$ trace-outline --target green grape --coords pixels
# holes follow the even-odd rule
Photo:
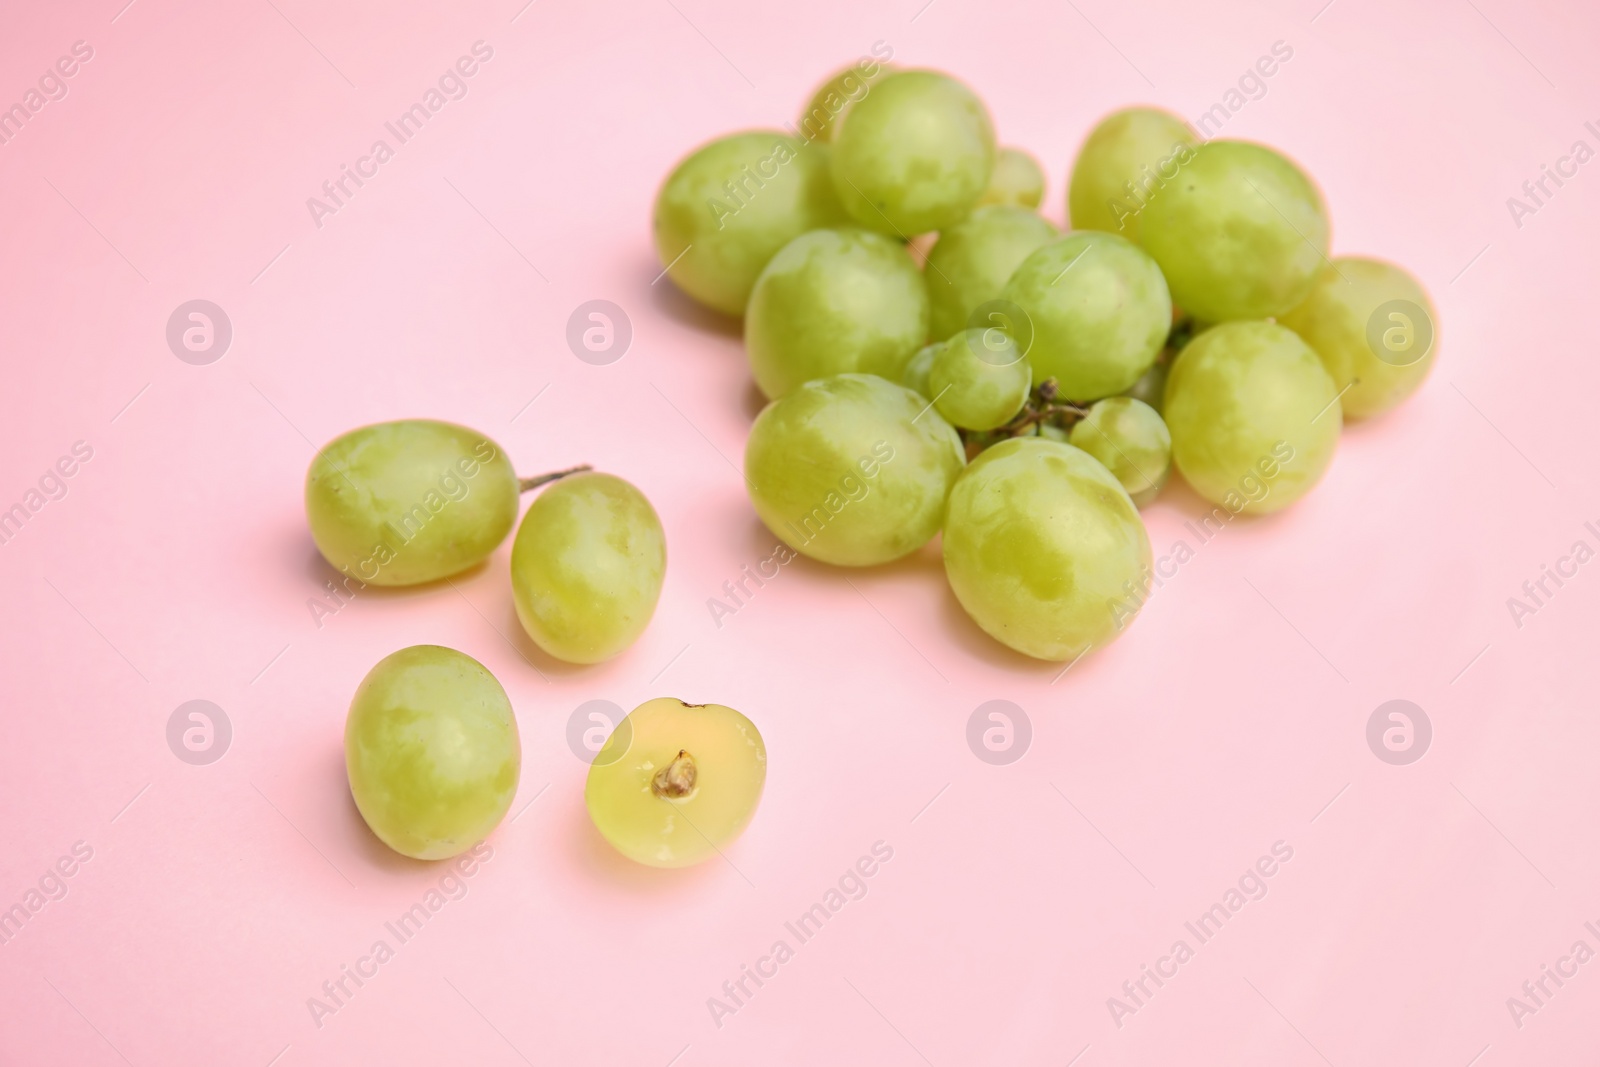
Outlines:
[[[1037,210],[1043,198],[1045,178],[1039,163],[1029,154],[1019,149],[1007,147],[998,150],[989,185],[978,201],[979,205],[1007,205]]]
[[[592,473],[575,475],[544,491],[527,510],[514,541],[510,566],[516,611],[528,635],[547,653],[566,662],[589,664],[609,659],[629,647],[649,623],[660,595],[666,564],[665,538],[659,519],[645,496],[629,483],[612,475]]]
[[[1308,178],[1288,159],[1266,147],[1243,142],[1211,141],[1194,150],[1193,158],[1183,166],[1181,179],[1167,184],[1149,203],[1141,218],[1141,243],[1161,267],[1170,286],[1173,300],[1188,312],[1208,322],[1266,318],[1287,312],[1305,298],[1326,258],[1330,229],[1320,194]]]
[[[850,215],[863,226],[904,238],[948,227],[967,215],[988,186],[996,152],[993,128],[983,103],[966,86],[945,74],[916,70],[892,72],[846,112],[834,134],[832,168],[835,190]]]
[[[899,383],[925,397],[931,398],[932,392],[929,386],[929,373],[936,355],[943,345],[943,342],[935,342],[921,348],[907,364],[900,377]]]
[[[928,338],[928,296],[920,273],[902,244],[878,234],[851,228],[814,230],[785,245],[762,272],[751,295],[744,329],[748,358],[757,384],[770,399],[779,398],[804,382],[845,372],[866,372],[897,380],[909,359]]]
[[[1103,399],[1094,404],[1087,415],[1072,427],[1069,442],[1098,459],[1117,479],[1140,509],[1156,498],[1169,475],[1171,463],[1171,436],[1161,417],[1153,408],[1139,400],[1124,396]]]
[[[1397,266],[1376,260],[1341,256],[1320,271],[1307,300],[1280,318],[1281,323],[1298,333],[1318,354],[1341,394],[1341,406],[1345,417],[1359,419],[1387,412],[1414,392],[1431,371],[1436,345],[1436,316],[1426,292],[1414,278]]]
[[[950,496],[942,546],[946,572],[957,599],[980,627],[1007,646],[1042,660],[1071,660],[1115,638],[1139,608],[1142,576],[1153,559],[1146,531],[1128,494],[1104,466],[1077,448],[1038,436],[1004,441],[984,451],[960,476]]]
[[[973,328],[954,335],[935,356],[927,378],[936,409],[952,426],[979,431],[995,429],[1006,424],[1022,409],[1032,384],[1031,368],[1010,336],[998,328]]]
[[[673,698],[656,698],[641,704],[620,723],[592,762],[585,787],[585,802],[592,821],[603,837],[629,859],[654,867],[672,868],[692,865],[716,856],[745,830],[759,804],[766,776],[766,750],[758,728],[736,709],[717,704],[688,704]]]
[[[516,520],[519,493],[517,477],[503,450],[493,441],[471,429],[449,423],[419,419],[380,423],[346,433],[322,448],[309,467],[305,488],[306,513],[315,545],[331,565],[364,583],[388,586],[410,585],[448,577],[481,562],[502,542]]]
[[[696,301],[729,315],[742,315],[756,279],[769,260],[790,240],[812,229],[843,223],[847,218],[832,189],[828,145],[807,144],[777,131],[757,131],[730,135],[703,146],[679,163],[660,188],[654,206],[654,239],[659,260],[677,286]]]
[[[867,567],[899,558],[922,546],[940,530],[946,498],[965,461],[959,437],[921,395],[873,375],[846,374],[807,383],[763,409],[752,426],[745,451],[745,474],[753,506],[768,528],[800,553],[831,564]]]
[[[1198,137],[1184,120],[1161,110],[1135,107],[1114,112],[1095,127],[1080,150],[1071,174],[1068,197],[1068,214],[1073,228],[1115,232],[1136,242],[1140,240],[1140,217],[1145,206],[1176,178],[1180,167],[1191,158]]]
[[[1031,323],[1033,339],[1027,353],[1037,382],[1055,377],[1063,397],[1084,402],[1115,394],[1131,387],[1155,360],[1171,328],[1172,310],[1166,283],[1154,260],[1126,238],[1097,231],[1074,232],[1035,251],[1019,266],[1006,285],[1003,297],[1021,308]]]
[[[1332,459],[1342,420],[1335,386],[1315,353],[1287,327],[1265,322],[1233,322],[1213,327],[1192,340],[1176,358],[1167,381],[1164,414],[1171,434],[1174,461],[1181,474],[1202,497],[1235,513],[1270,514],[1296,501],[1315,485]]]
[[[1013,272],[1031,253],[1061,236],[1054,226],[1035,212],[1014,206],[979,207],[966,219],[942,233],[928,255],[924,275],[930,300],[932,337],[946,339],[970,325],[969,318],[984,303],[999,298]]]
[[[874,61],[864,59],[854,65],[843,69],[831,77],[816,90],[801,116],[799,131],[804,137],[826,143],[832,140],[843,112],[869,92],[873,81],[892,68]]]
[[[1162,412],[1165,386],[1170,366],[1170,360],[1157,359],[1123,395],[1136,399],[1149,406],[1158,413]]]
[[[365,822],[384,843],[405,856],[428,860],[448,858],[469,848],[498,826],[512,802],[519,781],[521,753],[517,724],[507,694],[492,674],[476,660],[450,648],[419,644],[393,653],[374,666],[359,686],[350,707],[345,728],[346,765],[352,796]]]

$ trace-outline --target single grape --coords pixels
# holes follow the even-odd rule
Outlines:
[[[1054,226],[1035,212],[1014,206],[979,207],[967,218],[941,234],[928,255],[924,273],[930,301],[932,337],[946,339],[972,324],[970,317],[983,303],[1000,298],[1009,278],[1031,253],[1061,236]]]
[[[1005,287],[1002,297],[1018,306],[1030,320],[1034,338],[1027,354],[1037,381],[1055,377],[1062,397],[1085,402],[1118,393],[1132,386],[1154,361],[1171,329],[1172,309],[1166,283],[1154,260],[1128,239],[1101,231],[1074,232],[1033,252],[1017,269]]]
[[[518,729],[508,696],[493,675],[476,660],[450,648],[419,644],[393,653],[374,666],[359,686],[350,707],[345,728],[346,767],[352,796],[365,822],[384,843],[405,856],[429,860],[447,858],[468,849],[499,825],[511,803],[519,781],[521,753]]]
[[[1087,415],[1072,426],[1069,442],[1099,460],[1116,478],[1128,493],[1136,506],[1142,508],[1156,497],[1167,480],[1171,464],[1171,436],[1161,416],[1150,406],[1138,400],[1123,396],[1103,399],[1094,404]]]
[[[815,230],[793,240],[763,270],[751,295],[744,329],[748,358],[757,384],[769,398],[779,398],[805,381],[848,372],[866,372],[897,380],[909,359],[928,338],[928,299],[922,276],[902,244],[878,234],[850,228]]]
[[[1114,112],[1095,127],[1080,150],[1069,181],[1068,214],[1073,228],[1112,231],[1138,243],[1140,239],[1140,218],[1145,206],[1178,176],[1181,166],[1191,158],[1198,139],[1187,123],[1179,117],[1156,109],[1135,107]]]
[[[345,433],[324,447],[312,461],[306,478],[305,501],[309,527],[318,549],[331,565],[363,583],[387,586],[411,585],[447,577],[477,564],[495,550],[515,523],[518,507],[518,479],[504,451],[494,441],[466,427],[438,421],[414,419],[376,424]]]
[[[1004,441],[984,451],[962,474],[951,493],[943,540],[945,570],[957,599],[982,629],[1011,648],[1044,660],[1071,660],[1115,638],[1139,608],[1142,576],[1152,559],[1149,541],[1135,506],[1122,486],[1096,459],[1074,447],[1038,436]]]
[[[566,662],[589,664],[611,658],[630,646],[649,623],[660,595],[666,564],[665,538],[658,516],[644,495],[627,481],[608,474],[588,473],[567,478],[538,496],[525,514],[512,547],[511,574],[516,612],[529,636],[547,653]]]
[[[845,113],[834,134],[832,168],[835,190],[848,213],[861,225],[905,238],[950,226],[967,215],[988,186],[995,155],[993,126],[981,100],[959,81],[938,72],[915,70],[889,73]]]
[[[902,557],[926,543],[939,530],[949,489],[963,467],[964,455],[958,435],[921,395],[872,375],[846,374],[807,383],[765,407],[753,424],[745,451],[745,476],[756,512],[770,530],[800,553],[831,564],[867,567]]]
[[[892,68],[873,60],[865,59],[838,72],[821,85],[812,96],[800,118],[799,131],[803,137],[826,143],[832,140],[842,113],[870,92],[874,81]]]
[[[1307,297],[1317,273],[1326,261],[1330,227],[1319,192],[1295,164],[1269,148],[1244,142],[1212,141],[1197,148],[1176,181],[1170,182],[1148,203],[1141,220],[1141,242],[1164,271],[1174,301],[1188,312],[1207,322],[1265,318],[1285,313]]]
[[[900,384],[930,399],[932,392],[929,386],[929,373],[935,357],[942,346],[944,342],[935,342],[921,348],[907,364],[899,379]]]
[[[758,728],[738,710],[718,704],[688,704],[673,698],[655,698],[640,705],[618,725],[591,764],[584,797],[592,821],[603,837],[629,859],[650,866],[668,868],[689,866],[717,856],[744,831],[759,804],[766,776],[766,750]]]
[[[842,223],[847,218],[832,188],[828,145],[805,143],[775,130],[734,134],[704,145],[679,163],[660,188],[654,206],[654,239],[659,260],[675,284],[696,301],[729,315],[743,315],[753,285],[764,266],[786,243],[808,230]]]
[[[1010,335],[998,328],[972,328],[956,334],[935,354],[927,381],[937,410],[952,426],[981,431],[994,429],[1006,424],[1022,409],[1032,384],[1031,368]]]
[[[1034,157],[1019,149],[1006,147],[998,150],[988,187],[978,200],[979,206],[992,204],[1015,206],[1030,209],[1037,209],[1043,198],[1045,179],[1042,168]]]
[[[1170,366],[1170,360],[1157,359],[1123,395],[1136,399],[1148,405],[1158,413],[1162,411],[1164,399],[1164,392]]]
[[[1202,497],[1235,513],[1269,514],[1294,502],[1315,486],[1333,457],[1342,417],[1335,386],[1315,353],[1288,328],[1266,322],[1233,322],[1213,327],[1193,339],[1176,358],[1167,381],[1164,413],[1171,436],[1174,462],[1182,475]]]
[[[1386,412],[1414,393],[1431,370],[1436,346],[1436,316],[1426,292],[1414,278],[1399,267],[1380,261],[1355,257],[1339,257],[1323,268],[1304,302],[1280,318],[1280,322],[1300,335],[1317,353],[1340,391],[1343,415],[1356,420]]]

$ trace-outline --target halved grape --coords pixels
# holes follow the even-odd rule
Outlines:
[[[978,200],[979,206],[992,204],[1015,206],[1030,209],[1037,209],[1043,198],[1045,179],[1042,168],[1034,157],[1020,149],[1005,147],[998,150],[988,187]]]
[[[953,426],[980,431],[994,429],[1004,425],[1022,409],[1032,384],[1031,368],[1010,335],[998,328],[972,328],[958,333],[942,346],[933,359],[928,381],[936,409]]]
[[[627,857],[642,864],[668,868],[688,866],[716,856],[745,830],[760,800],[766,776],[766,752],[760,732],[750,720],[733,708],[716,704],[688,704],[673,698],[657,698],[640,705],[615,729],[590,766],[584,797],[591,819],[604,838]]]
[[[968,214],[988,185],[995,155],[994,131],[984,104],[965,85],[943,73],[914,70],[889,73],[845,113],[834,134],[832,168],[835,190],[848,213],[863,226],[905,238],[952,225]]]
[[[1294,503],[1316,484],[1332,459],[1340,431],[1341,413],[1336,389],[1315,352],[1287,327],[1265,322],[1233,322],[1213,327],[1193,339],[1176,358],[1168,378],[1164,411],[1178,470],[1200,495],[1234,513],[1270,513]]]
[[[1140,217],[1146,204],[1177,177],[1181,166],[1190,159],[1198,137],[1180,117],[1157,109],[1137,107],[1113,112],[1096,126],[1080,149],[1071,174],[1068,199],[1068,216],[1074,229],[1093,229],[1117,233],[1136,242],[1140,240]]]
[[[364,821],[383,842],[403,855],[428,860],[447,858],[471,847],[500,824],[516,792],[520,771],[520,738],[508,696],[493,675],[476,660],[450,648],[422,644],[397,651],[376,664],[361,683],[350,706],[345,729],[346,764],[351,793]]]
[[[526,512],[513,544],[511,572],[516,611],[528,635],[547,653],[566,662],[589,664],[611,658],[630,646],[649,623],[659,598],[666,566],[665,538],[658,516],[644,495],[627,481],[608,474],[591,473],[575,475],[543,491]]]
[[[413,419],[375,424],[345,433],[324,447],[309,466],[305,488],[305,505],[311,534],[320,552],[333,566],[364,583],[386,586],[412,585],[448,577],[481,562],[502,542],[516,520],[519,492],[517,476],[503,450],[492,440],[468,427],[432,420]]]
[[[845,374],[806,383],[765,408],[752,426],[745,451],[745,475],[755,510],[770,530],[800,553],[830,564],[868,566],[899,558],[925,544],[939,530],[949,489],[964,465],[964,455],[958,435],[919,394],[873,375]]]
[[[1176,181],[1169,182],[1150,202],[1141,219],[1141,242],[1164,271],[1174,302],[1205,322],[1267,318],[1285,313],[1307,297],[1317,272],[1325,264],[1330,230],[1320,193],[1294,163],[1270,148],[1243,142],[1211,141],[1197,148]]]
[[[931,400],[932,392],[929,386],[929,374],[935,357],[942,346],[944,342],[935,342],[921,348],[907,364],[899,379],[900,384]]]
[[[753,285],[764,266],[788,241],[814,228],[839,224],[847,218],[832,188],[828,145],[808,144],[777,131],[755,131],[731,135],[706,144],[680,162],[662,185],[654,206],[654,239],[659,260],[675,284],[696,301],[730,315],[743,315]]]
[[[1134,504],[1120,484],[1098,461],[1075,447],[1037,436],[1004,441],[984,451],[963,473],[950,494],[943,544],[946,572],[955,595],[976,623],[999,641],[1030,656],[1050,660],[1071,660],[1115,638],[1138,610],[1142,578],[1152,559],[1149,541]]]
[[[1436,315],[1424,288],[1404,270],[1387,262],[1355,257],[1338,257],[1321,270],[1307,299],[1279,319],[1303,338],[1319,356],[1340,391],[1343,415],[1356,420],[1389,411],[1414,392],[1431,371],[1436,347]]]
[[[1055,377],[1062,397],[1085,402],[1118,393],[1133,385],[1159,354],[1171,325],[1172,309],[1166,283],[1154,260],[1132,242],[1114,234],[1086,231],[1072,233],[1033,252],[1017,269],[1005,287],[1003,298],[1019,306],[1030,319],[1034,337],[1028,355],[1036,382]]]
[[[840,116],[848,107],[865,96],[870,90],[873,82],[891,68],[874,60],[863,60],[841,70],[831,77],[816,90],[800,117],[799,130],[803,137],[826,143],[832,141]]]
[[[1142,508],[1156,497],[1168,478],[1171,464],[1171,436],[1161,416],[1149,405],[1129,397],[1112,397],[1095,402],[1087,415],[1072,427],[1069,442],[1099,460],[1117,479],[1137,506]]]
[[[902,244],[878,234],[853,228],[813,230],[788,243],[763,270],[752,292],[745,323],[746,350],[756,383],[773,400],[807,381],[847,372],[866,372],[897,380],[909,358],[928,340],[928,298],[921,274]]]
[[[972,324],[968,319],[984,302],[999,299],[1013,272],[1031,253],[1061,236],[1053,225],[1033,211],[1011,206],[978,207],[970,216],[941,234],[928,255],[924,273],[930,300],[932,337],[946,339]]]

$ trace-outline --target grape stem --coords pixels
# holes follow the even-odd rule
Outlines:
[[[697,767],[693,758],[686,750],[680,750],[676,758],[666,766],[657,771],[651,782],[652,792],[661,797],[669,799],[681,799],[694,792],[697,782]]]
[[[591,465],[585,464],[568,469],[519,479],[519,492],[526,492],[538,487],[571,475],[592,470]]]

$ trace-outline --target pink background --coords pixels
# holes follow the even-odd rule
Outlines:
[[[1594,457],[1597,161],[1517,228],[1504,202],[1600,119],[1592,51],[1600,21],[1589,4],[1322,2],[989,5],[963,0],[751,5],[718,0],[385,2],[77,0],[8,6],[0,35],[0,102],[16,101],[78,39],[95,55],[1,153],[0,508],[16,503],[80,439],[94,456],[0,553],[3,593],[0,908],[18,902],[80,840],[94,855],[0,952],[0,1062],[34,1064],[634,1063],[639,1064],[1575,1064],[1592,1062],[1600,962],[1590,962],[1519,1028],[1505,1002],[1600,920],[1592,668],[1600,563],[1590,562],[1519,629],[1505,602],[1600,520]],[[705,602],[772,549],[736,473],[755,400],[736,335],[655,279],[648,215],[657,183],[681,155],[709,136],[792,120],[815,83],[880,40],[904,63],[950,68],[988,100],[1003,141],[1031,149],[1048,168],[1047,213],[1060,221],[1065,174],[1081,137],[1104,111],[1147,100],[1196,118],[1280,39],[1295,54],[1222,131],[1275,144],[1317,176],[1330,202],[1336,252],[1378,254],[1409,266],[1436,297],[1444,343],[1434,376],[1403,410],[1348,432],[1321,488],[1285,515],[1233,523],[1166,584],[1126,638],[1062,676],[993,644],[965,619],[942,581],[936,545],[899,564],[853,574],[796,562],[718,629]],[[553,664],[519,635],[506,574],[509,546],[454,586],[364,595],[318,627],[306,605],[328,577],[303,524],[300,485],[314,448],[350,427],[400,416],[446,417],[493,435],[527,474],[587,460],[642,487],[664,517],[671,561],[655,622],[629,653],[596,669]],[[305,1003],[446,873],[378,846],[348,801],[340,741],[354,686],[382,655],[419,641],[457,646],[494,670],[517,705],[525,750],[521,793],[468,886],[319,1029]],[[753,825],[722,862],[670,873],[629,865],[591,830],[565,723],[580,702],[670,695],[735,705],[759,723],[772,754],[766,795]],[[453,102],[319,230],[304,204],[480,38],[495,53]],[[1253,901],[1119,1029],[1106,1004],[1278,840],[1295,851]],[[894,859],[720,1029],[706,1005],[880,839]],[[1380,763],[1364,741],[1368,715],[1393,697],[1416,701],[1435,727],[1431,751],[1409,767]],[[990,699],[1014,700],[1032,719],[1032,747],[1009,767],[981,763],[964,739],[969,714]],[[591,367],[566,348],[567,316],[591,298],[623,305],[635,335],[621,362]],[[163,340],[172,309],[200,297],[225,308],[235,339],[219,363],[186,365]],[[167,748],[167,718],[192,698],[225,708],[235,736],[220,762],[191,767]],[[1159,555],[1203,508],[1176,485],[1145,515]]]

